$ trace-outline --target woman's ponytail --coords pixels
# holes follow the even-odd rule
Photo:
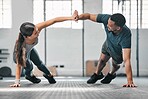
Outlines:
[[[21,65],[24,66],[26,66],[26,57],[25,53],[26,55],[25,42],[24,43],[25,39],[22,33],[19,33],[19,36],[17,41],[16,42],[15,48],[16,56],[16,62]]]
[[[30,36],[31,36],[34,30],[35,25],[34,24],[29,22],[27,22],[23,23],[20,27],[20,32],[18,38],[17,42],[16,40],[15,49],[15,53],[16,63],[17,63],[23,66],[26,66],[26,50],[25,37]]]

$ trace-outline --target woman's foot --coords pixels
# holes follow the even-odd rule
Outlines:
[[[53,79],[53,75],[49,76],[50,75],[43,74],[43,76],[47,79],[50,84],[55,84],[56,82],[54,78]]]
[[[26,74],[25,78],[33,83],[40,83],[41,81],[41,79],[37,78],[33,75],[31,76],[27,76]]]

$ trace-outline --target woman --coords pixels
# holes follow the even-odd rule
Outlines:
[[[38,42],[38,37],[42,29],[47,27],[55,23],[64,21],[69,20],[74,20],[76,18],[77,12],[76,10],[73,15],[70,17],[57,17],[47,21],[43,22],[40,23],[35,25],[31,23],[27,22],[23,23],[20,27],[20,32],[17,40],[15,45],[14,54],[14,61],[16,64],[16,72],[15,83],[9,86],[14,87],[20,87],[20,78],[21,70],[22,66],[25,70],[25,78],[33,83],[40,83],[41,80],[33,75],[31,73],[33,69],[33,65],[32,62],[37,66],[39,70],[40,70],[44,73],[43,76],[47,79],[50,84],[52,84],[56,83],[55,78],[54,80],[53,76],[40,59],[37,52],[34,47]]]

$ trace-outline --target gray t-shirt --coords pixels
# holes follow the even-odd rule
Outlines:
[[[38,42],[38,37],[35,42],[32,44],[26,44],[26,53],[27,57],[25,58],[30,58],[30,52],[33,48]]]
[[[131,48],[131,32],[129,28],[125,25],[123,27],[122,31],[117,35],[116,35],[109,31],[108,30],[107,23],[108,25],[108,19],[109,19],[111,15],[105,14],[98,14],[96,21],[99,23],[103,23],[106,34],[107,35],[105,43],[104,43],[107,48],[107,52],[109,53],[111,57],[117,58],[118,57],[122,58],[122,49],[127,48]]]
[[[32,44],[26,44],[25,48],[26,46],[26,58],[29,59],[30,59],[30,53],[33,48],[38,42],[38,37],[35,42]],[[13,55],[13,59],[16,64],[16,53],[14,49]]]

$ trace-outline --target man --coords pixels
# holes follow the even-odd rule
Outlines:
[[[123,85],[123,87],[136,87],[133,81],[131,63],[130,59],[131,51],[131,32],[129,28],[125,25],[126,20],[124,16],[122,14],[118,13],[111,15],[105,14],[101,14],[95,15],[97,14],[83,13],[85,14],[77,15],[77,18],[76,16],[75,21],[82,20],[86,20],[86,19],[90,20],[94,22],[103,23],[104,27],[107,37],[102,47],[102,51],[100,57],[100,58],[98,61],[98,63],[96,71],[90,78],[87,82],[89,84],[94,84],[97,80],[101,80],[101,82],[101,83],[105,84],[109,84],[116,76],[116,72],[120,67],[119,63],[120,65],[123,61],[124,62],[126,75],[127,77],[127,84]],[[105,67],[106,63],[111,57],[112,59],[112,71],[109,73],[104,77],[103,73],[101,72],[104,67]],[[104,79],[102,80],[100,79]]]

